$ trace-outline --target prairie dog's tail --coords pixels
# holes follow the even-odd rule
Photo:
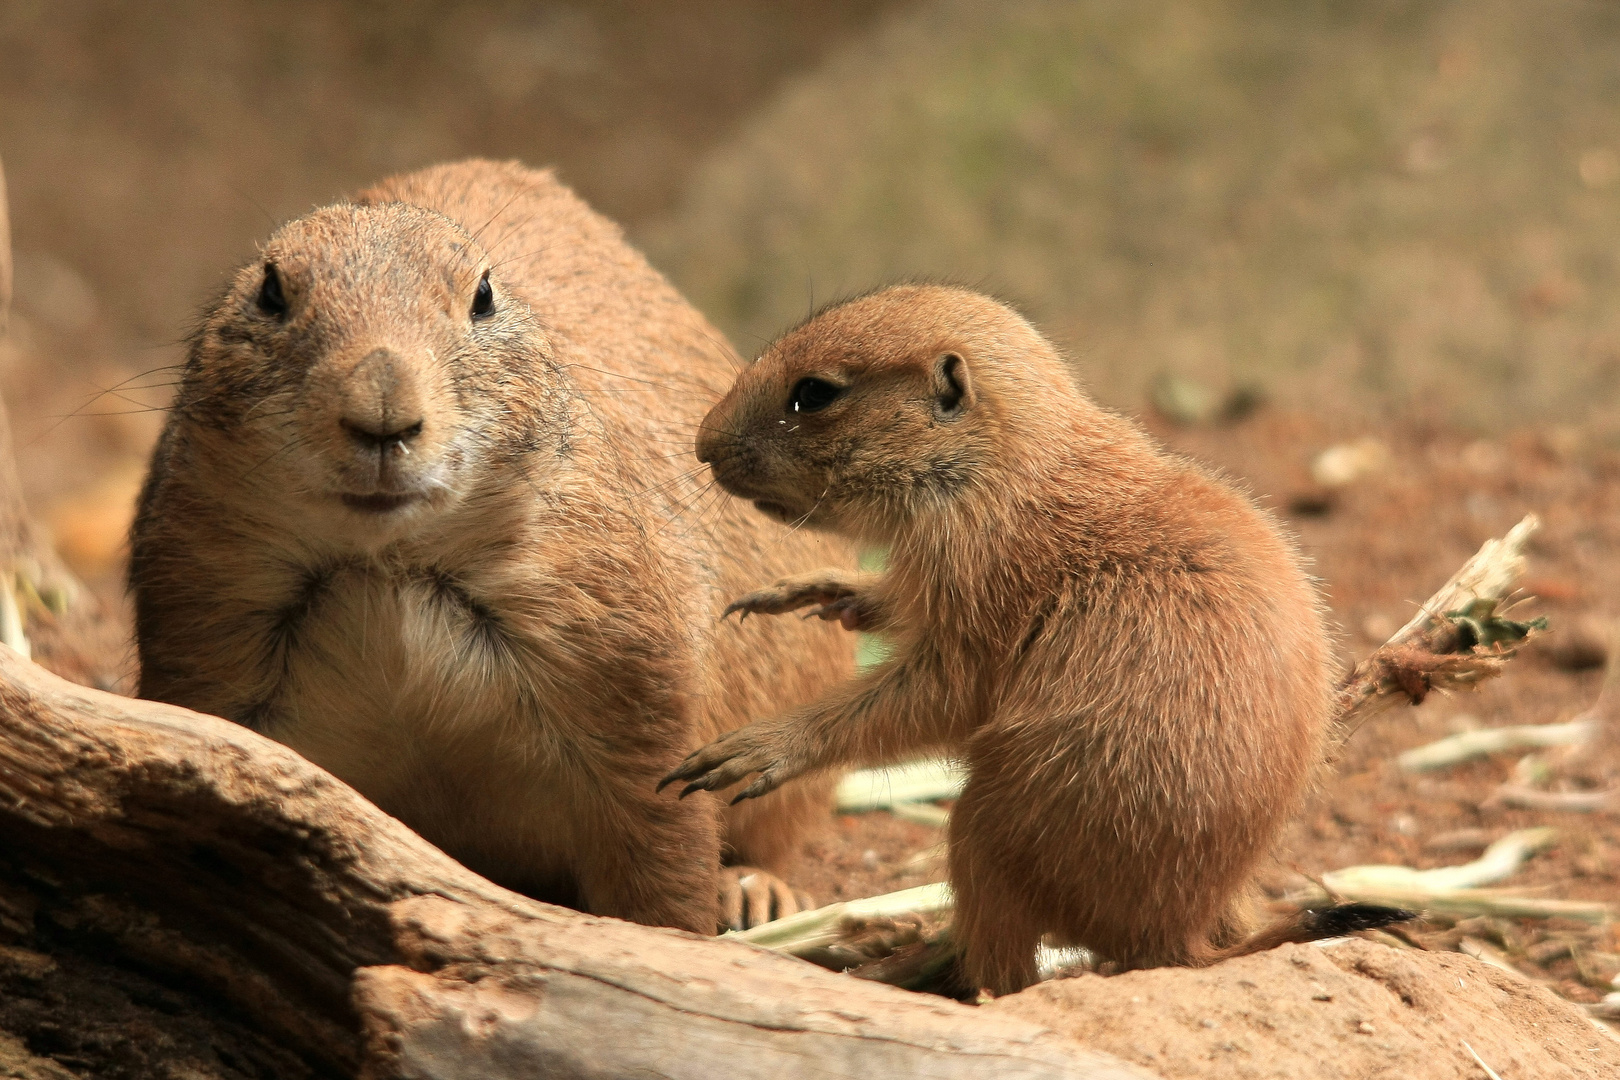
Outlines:
[[[1241,941],[1209,953],[1204,963],[1212,963],[1269,950],[1286,943],[1304,943],[1343,935],[1357,931],[1376,929],[1417,918],[1417,913],[1404,909],[1365,903],[1342,903],[1327,907],[1303,910],[1260,929]]]

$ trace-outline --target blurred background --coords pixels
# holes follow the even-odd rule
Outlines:
[[[860,2],[853,0],[585,0],[575,3],[116,3],[9,0],[0,7],[0,151],[9,175],[17,257],[16,315],[0,367],[29,493],[75,566],[92,578],[116,565],[122,529],[190,318],[275,224],[391,172],[473,153],[551,164],[596,207],[617,220],[746,354],[822,300],[897,278],[941,278],[978,285],[1023,306],[1075,360],[1082,379],[1105,402],[1186,423],[1223,418],[1259,400],[1353,422],[1414,418],[1480,434],[1535,427],[1560,445],[1620,432],[1620,4],[1599,0],[1170,0],[1149,5],[1103,0]]]

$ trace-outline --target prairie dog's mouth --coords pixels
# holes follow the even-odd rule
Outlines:
[[[754,507],[764,513],[783,522],[790,523],[803,516],[803,514],[777,502],[766,500],[753,500]]]
[[[803,516],[804,511],[795,509],[782,501],[763,496],[770,492],[770,485],[759,482],[752,476],[741,470],[723,467],[717,464],[710,465],[715,479],[721,487],[731,495],[747,500],[759,511],[782,522],[791,523]]]
[[[423,496],[408,493],[401,494],[376,493],[363,495],[359,494],[344,493],[339,497],[345,506],[353,510],[373,514],[388,514],[420,500]]]

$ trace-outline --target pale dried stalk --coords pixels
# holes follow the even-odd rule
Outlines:
[[[1590,923],[1603,923],[1612,915],[1608,906],[1602,903],[1546,899],[1513,895],[1510,891],[1480,888],[1512,876],[1530,856],[1551,846],[1557,839],[1557,829],[1541,827],[1515,831],[1492,844],[1479,858],[1469,863],[1421,871],[1400,865],[1366,865],[1350,867],[1324,874],[1320,885],[1294,894],[1289,899],[1306,907],[1338,899],[1381,904],[1469,917],[1479,915],[1521,918],[1563,917]]]
[[[1508,807],[1533,810],[1584,813],[1612,811],[1620,806],[1619,791],[1552,792],[1516,784],[1503,784],[1481,805],[1484,809],[1502,807]]]
[[[940,759],[926,759],[888,768],[859,770],[847,774],[838,786],[835,798],[837,811],[847,813],[890,808],[900,804],[932,802],[941,799],[954,799],[960,795],[966,774],[956,762]]]
[[[1513,832],[1492,843],[1477,859],[1463,864],[1420,871],[1400,865],[1361,865],[1323,874],[1323,882],[1329,890],[1342,893],[1375,891],[1381,888],[1397,888],[1407,891],[1446,891],[1475,888],[1497,883],[1515,874],[1530,857],[1553,846],[1557,842],[1558,830],[1548,827],[1536,827]]]
[[[1495,753],[1519,749],[1544,748],[1579,744],[1592,738],[1599,728],[1596,719],[1578,718],[1565,723],[1509,726],[1464,732],[1404,752],[1396,759],[1399,766],[1406,771],[1425,771],[1447,767]]]
[[[743,931],[724,934],[721,938],[742,941],[792,955],[802,955],[834,944],[842,938],[846,926],[855,921],[941,913],[950,910],[952,901],[949,885],[936,883],[869,898],[837,903],[793,915]]]
[[[1462,1044],[1468,1051],[1482,1070],[1486,1073],[1488,1080],[1502,1080],[1501,1076],[1485,1062],[1469,1043],[1465,1041]]]
[[[1400,645],[1412,642],[1437,625],[1446,612],[1459,610],[1475,599],[1501,600],[1511,593],[1525,569],[1524,549],[1530,537],[1540,526],[1539,516],[1529,513],[1502,538],[1487,540],[1476,555],[1471,558],[1424,604],[1413,618],[1390,638],[1386,645]]]

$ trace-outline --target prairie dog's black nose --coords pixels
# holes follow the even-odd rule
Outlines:
[[[338,423],[352,440],[367,449],[385,449],[395,445],[406,445],[420,435],[423,429],[423,421],[418,419],[402,427],[395,427],[390,430],[375,430],[367,427],[363,422],[344,417]]]
[[[709,424],[706,417],[699,429],[694,448],[697,460],[703,464],[713,465],[718,459],[728,456],[727,451],[736,441],[724,431]]]
[[[368,353],[346,377],[342,391],[342,404],[338,424],[351,440],[364,450],[383,450],[405,447],[422,433],[424,424],[423,400],[410,364],[395,351],[385,348],[377,348]]]

